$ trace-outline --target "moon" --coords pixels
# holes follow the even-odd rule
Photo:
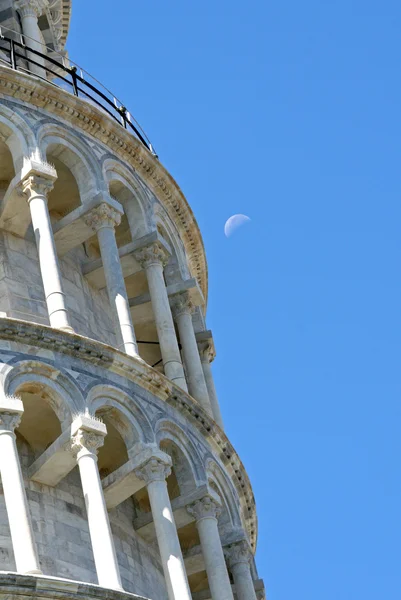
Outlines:
[[[228,219],[225,224],[224,229],[225,236],[228,238],[240,227],[245,223],[252,221],[249,217],[243,214],[235,214]]]

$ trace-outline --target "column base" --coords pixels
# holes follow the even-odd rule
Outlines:
[[[23,573],[25,575],[43,575],[43,572],[40,570],[30,570]]]

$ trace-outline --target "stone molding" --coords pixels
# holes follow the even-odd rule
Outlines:
[[[221,512],[221,507],[214,498],[208,495],[203,498],[194,502],[194,503],[187,506],[187,510],[191,516],[193,516],[197,522],[201,520],[209,518],[213,518],[217,520]]]
[[[250,564],[251,558],[251,553],[248,545],[245,540],[240,542],[232,544],[224,548],[224,553],[227,561],[230,568],[232,568],[236,565],[241,563]]]
[[[144,480],[147,486],[150,483],[157,481],[165,481],[167,477],[171,474],[171,464],[166,463],[158,457],[153,457],[145,464],[139,468],[135,469],[135,473],[138,478]]]
[[[0,90],[5,97],[14,98],[24,103],[40,109],[45,109],[47,113],[57,116],[101,142],[136,171],[163,205],[176,226],[184,245],[191,272],[197,279],[206,302],[208,277],[204,246],[198,226],[192,211],[179,187],[173,178],[155,157],[132,135],[99,109],[80,98],[74,96],[63,90],[41,80],[0,65]]]
[[[29,598],[36,600],[144,600],[143,597],[128,592],[105,588],[95,584],[46,576],[30,575],[2,572],[0,575],[0,598],[27,600]]]
[[[226,435],[200,405],[186,393],[153,368],[105,344],[74,333],[59,331],[46,326],[0,316],[0,340],[9,340],[16,348],[20,344],[36,348],[42,348],[52,352],[68,355],[111,371],[135,383],[172,407],[193,425],[213,448],[230,476],[237,491],[241,504],[241,510],[245,520],[248,535],[251,542],[252,550],[256,550],[257,532],[257,520],[255,502],[249,478],[243,465]]]
[[[169,252],[164,248],[162,244],[158,242],[154,242],[148,246],[142,248],[134,252],[135,258],[144,270],[152,265],[160,265],[164,268],[168,263],[170,256]]]
[[[99,206],[95,208],[86,215],[85,216],[85,220],[86,224],[96,232],[103,228],[113,228],[117,226],[121,223],[121,214],[116,210],[107,204],[108,203],[102,202]]]
[[[176,294],[171,298],[170,303],[172,311],[173,316],[176,320],[181,314],[186,314],[191,316],[194,312],[195,308],[187,291],[182,293]]]

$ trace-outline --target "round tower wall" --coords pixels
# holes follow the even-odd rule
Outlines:
[[[73,594],[102,596],[104,588],[120,589],[157,600],[178,599],[171,591],[171,552],[179,569],[180,588],[206,599],[212,571],[211,552],[217,557],[219,573],[225,573],[225,597],[231,598],[231,586],[222,549],[241,543],[249,560],[256,547],[257,525],[253,494],[246,471],[222,429],[222,420],[211,408],[210,395],[217,401],[209,363],[214,357],[213,339],[205,324],[207,269],[201,237],[191,210],[178,185],[150,152],[99,108],[37,78],[0,66],[0,89],[7,90],[0,103],[0,382],[4,404],[0,405],[0,432],[12,445],[13,433],[1,421],[16,423],[17,457],[21,463],[27,510],[32,519],[31,537],[38,550],[37,564],[31,572],[80,582]],[[19,528],[10,515],[9,503],[14,491],[4,483],[0,501],[0,570],[24,572],[18,565],[18,539],[10,535]],[[210,520],[216,547],[203,547],[198,526],[203,517]],[[185,314],[185,336],[176,330],[178,316]],[[151,493],[155,482],[158,492],[156,505]],[[99,583],[95,594],[84,586]],[[102,567],[107,544],[107,569]],[[35,564],[35,550],[28,559]],[[135,349],[137,339],[140,359]]]

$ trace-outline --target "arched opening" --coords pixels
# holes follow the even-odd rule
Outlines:
[[[171,255],[169,261],[164,270],[166,285],[172,284],[181,280],[182,278],[180,267],[180,263],[176,247],[171,236],[168,232],[166,226],[159,221],[157,224],[157,230],[159,234],[166,242],[171,251]]]
[[[96,416],[102,419],[107,429],[107,434],[104,441],[104,445],[99,449],[98,456],[98,464],[100,476],[102,479],[114,471],[127,462],[129,458],[126,444],[121,432],[125,430],[127,426],[123,415],[116,408],[108,406],[102,406],[96,412]]]
[[[37,385],[27,385],[24,390],[19,392],[21,398],[24,406],[24,412],[19,426],[17,431],[29,445],[36,457],[41,454],[61,435],[62,431],[60,422],[53,408],[49,397],[45,390],[41,390]]]
[[[15,393],[23,402],[24,410],[21,421],[15,433],[28,444],[30,451],[30,458],[24,462],[29,464],[44,452],[62,433],[62,424],[61,419],[65,414],[65,410],[62,405],[63,403],[62,399],[57,396],[54,391],[38,381],[27,382],[18,387]]]
[[[65,216],[81,205],[81,193],[77,179],[77,172],[85,170],[78,157],[68,148],[64,147],[59,143],[54,142],[49,144],[46,149],[46,157],[49,162],[54,165],[57,173],[57,179],[52,190],[48,193],[48,202],[49,212],[53,222],[57,221]]]
[[[108,174],[109,182],[109,191],[111,196],[119,202],[123,206],[126,219],[126,223],[129,229],[130,241],[138,239],[147,234],[147,228],[145,220],[145,216],[140,203],[131,189],[116,175],[115,176],[112,172]]]
[[[233,527],[241,527],[240,505],[239,501],[235,496],[232,488],[230,482],[219,465],[215,461],[210,459],[207,464],[206,470],[208,482],[211,489],[215,491],[221,500],[222,506],[222,512],[219,519],[219,525],[222,530],[226,529],[229,530]]]
[[[171,500],[179,496],[185,496],[195,489],[196,485],[192,469],[188,459],[179,446],[170,439],[163,439],[160,443],[160,449],[170,456],[172,460],[172,473],[167,480],[170,498]]]
[[[6,141],[12,134],[11,130],[4,124],[0,122],[0,201],[2,200],[11,182],[15,175],[15,168],[12,154],[9,147],[6,142]]]

